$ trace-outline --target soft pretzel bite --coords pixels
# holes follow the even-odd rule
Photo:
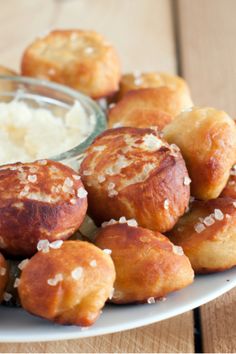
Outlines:
[[[97,225],[112,218],[117,219],[123,215],[129,219],[134,217],[141,226],[162,232],[171,229],[178,219],[184,212],[188,204],[189,198],[189,179],[184,160],[176,147],[168,145],[165,141],[161,140],[156,132],[150,129],[125,128],[110,129],[101,134],[86,151],[86,156],[80,167],[81,178],[88,192],[89,214]]]
[[[47,239],[51,241],[59,239],[65,239],[72,235],[79,227],[85,217],[87,206],[87,193],[84,188],[79,175],[70,168],[60,163],[47,160],[41,160],[31,163],[19,163],[6,165],[0,167],[0,249],[9,255],[18,256],[29,256],[36,252],[36,248],[37,244],[40,239]]]
[[[111,301],[118,304],[137,302],[145,302],[152,298],[156,299],[164,296],[171,292],[183,288],[192,283],[194,274],[188,259],[183,253],[182,249],[173,245],[164,235],[141,227],[129,226],[125,223],[117,223],[103,228],[97,234],[95,242],[97,246],[103,249],[109,249],[112,251],[111,256],[115,265],[116,273],[115,290]]]
[[[228,269],[236,265],[236,203],[233,199],[227,198],[218,198],[218,199],[206,201],[196,201],[192,203],[190,211],[181,218],[175,226],[168,234],[168,236],[172,242],[182,247],[186,255],[190,260],[192,266],[195,272],[200,273],[209,273]]]
[[[182,109],[179,109],[181,105],[179,100],[178,93],[166,87],[161,87],[159,88],[149,88],[130,91],[113,107],[108,112],[108,127],[127,126],[141,128],[146,128],[155,127],[161,130],[169,123],[172,121],[177,112],[179,113]]]
[[[0,304],[4,298],[4,293],[7,285],[8,277],[8,266],[6,261],[2,254],[0,252]]]
[[[52,249],[47,253],[39,252],[33,256],[24,268],[21,275],[18,290],[22,306],[28,311],[33,314],[61,324],[70,325],[91,326],[99,316],[100,312],[106,301],[112,292],[115,278],[115,271],[113,263],[110,256],[95,246],[87,242],[81,241],[65,241],[60,248]]]
[[[58,82],[67,85],[88,95],[94,98],[98,98],[110,95],[115,92],[118,88],[120,77],[120,64],[119,59],[115,50],[101,35],[93,31],[71,30],[54,30],[44,37],[36,39],[32,44],[27,47],[23,55],[21,67],[23,75],[32,76]]]
[[[236,166],[235,164],[230,172],[230,176],[225,187],[222,192],[220,196],[221,197],[228,197],[232,198],[236,200]]]
[[[165,86],[177,92],[180,102],[182,102],[183,107],[182,109],[191,107],[193,105],[188,86],[185,80],[178,76],[160,72],[146,72],[144,73],[138,72],[136,73],[130,73],[124,74],[121,78],[119,91],[117,95],[119,100],[129,91],[144,88],[157,88],[163,86]]]
[[[197,198],[203,200],[213,199],[219,196],[226,184],[230,174],[230,170],[236,159],[236,127],[234,122],[225,112],[217,110],[213,108],[195,108],[190,111],[184,112],[177,117],[170,124],[165,127],[163,131],[165,139],[170,143],[176,144],[181,150],[187,166],[189,174],[192,180],[191,189],[191,194]]]

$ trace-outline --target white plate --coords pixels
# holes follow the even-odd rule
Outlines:
[[[99,320],[89,329],[83,330],[79,327],[71,326],[63,326],[55,325],[47,321],[31,316],[21,309],[11,309],[0,306],[0,342],[28,342],[39,341],[62,340],[80,338],[106,334],[139,327],[163,320],[178,315],[210,301],[221,295],[236,286],[236,268],[225,272],[211,275],[198,276],[193,284],[187,288],[178,292],[169,295],[166,301],[153,304],[117,306],[106,306]]]

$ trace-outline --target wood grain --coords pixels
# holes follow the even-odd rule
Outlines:
[[[235,19],[236,7],[236,2],[233,0],[199,0],[194,2],[187,0],[181,0],[178,3],[180,49],[182,73],[189,83],[192,89],[194,101],[198,105],[206,105],[214,106],[227,111],[234,117],[236,117],[236,102],[235,98],[236,86],[236,49],[235,45],[236,23]],[[236,314],[236,290],[233,290],[220,298],[201,307],[201,317],[203,344],[204,352],[235,352],[236,346],[235,338],[236,328],[235,320]]]
[[[1,25],[0,38],[1,63],[14,68],[19,68],[20,58],[25,47],[37,36],[44,33],[53,28],[82,28],[93,29],[105,35],[107,39],[111,41],[117,49],[120,55],[124,71],[139,69],[144,70],[154,70],[176,72],[176,62],[172,15],[171,0],[53,0],[9,0],[1,4],[0,21]],[[28,352],[58,352],[62,353],[71,352],[194,352],[192,311],[181,316],[139,329],[89,339],[58,342],[23,344],[0,344],[0,352],[5,353]]]
[[[1,64],[7,65],[18,70],[22,52],[26,46],[38,36],[44,34],[48,31],[54,28],[74,28],[93,29],[103,34],[117,49],[120,55],[124,71],[143,70],[157,70],[174,72],[176,67],[175,50],[175,45],[173,39],[173,32],[171,10],[171,0],[94,0],[9,0],[1,4],[0,19],[1,26],[0,37]]]
[[[178,352],[186,353],[194,351],[193,342],[192,312],[189,312],[183,315],[179,316],[172,319],[138,329],[122,332],[115,334],[96,337],[78,340],[58,342],[19,344],[0,344],[0,353],[10,353],[22,352],[33,353],[37,352],[44,353],[65,353],[69,352],[74,353],[76,352],[81,353],[83,352],[88,353],[94,352],[101,353],[121,353],[119,352],[128,353],[144,353],[165,353]]]

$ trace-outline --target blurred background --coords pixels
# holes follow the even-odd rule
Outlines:
[[[48,31],[55,28],[76,28],[93,29],[103,34],[117,49],[121,58],[123,71],[132,71],[136,70],[177,72],[186,78],[191,88],[194,100],[197,105],[214,105],[221,109],[225,109],[232,115],[236,117],[236,106],[234,102],[234,94],[236,86],[236,51],[235,47],[236,25],[235,17],[236,9],[236,0],[110,0],[10,0],[6,1],[2,0],[1,4],[0,21],[1,25],[0,38],[1,64],[18,70],[22,53],[27,45],[38,36],[43,35]]]

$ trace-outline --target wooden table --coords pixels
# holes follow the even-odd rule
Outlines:
[[[236,7],[236,0],[85,0],[2,0],[0,14],[0,48],[1,56],[0,63],[18,69],[22,52],[25,46],[38,35],[52,28],[83,28],[96,30],[104,34],[116,47],[120,54],[124,71],[137,69],[146,70],[167,71],[183,75],[190,85],[195,104],[213,106],[225,110],[236,117]],[[0,352],[14,353],[19,352],[52,352],[173,352],[236,352],[236,346],[236,289],[195,311],[191,311],[175,318],[142,328],[88,339],[42,343],[24,344],[0,344]]]

